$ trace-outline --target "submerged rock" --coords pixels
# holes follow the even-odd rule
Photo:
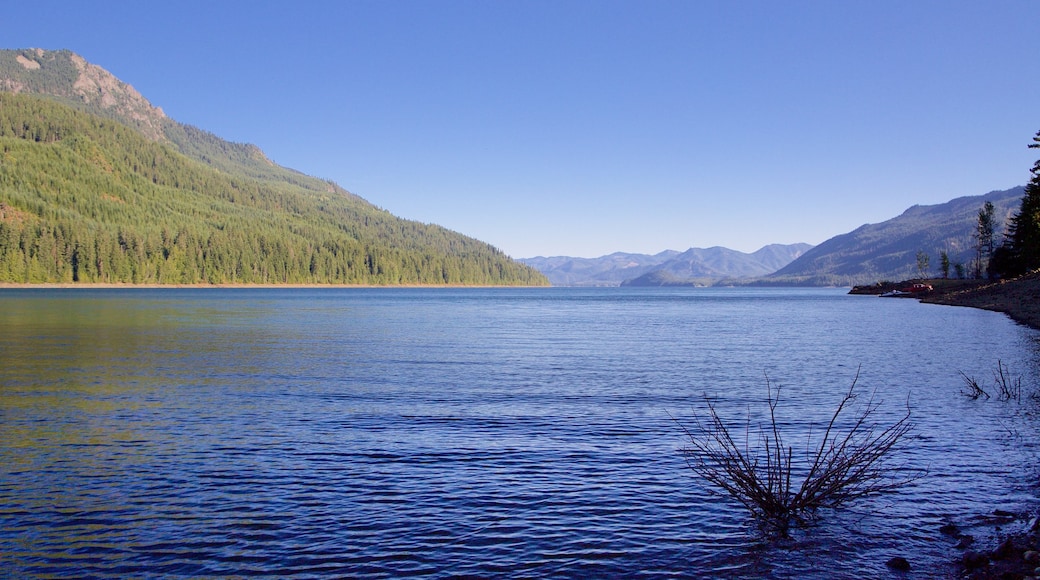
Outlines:
[[[990,559],[988,555],[980,552],[973,551],[969,551],[964,554],[963,561],[965,568],[969,571],[975,570],[987,566]]]
[[[1002,560],[1011,556],[1015,553],[1015,546],[1013,540],[1009,537],[1002,542],[993,553],[991,557],[994,560]]]
[[[940,527],[939,530],[940,533],[947,536],[958,537],[960,532],[958,526],[952,524],[946,524]]]
[[[910,564],[905,558],[896,556],[892,558],[886,562],[886,566],[893,570],[902,571],[908,571],[912,568]]]
[[[959,540],[955,546],[956,549],[964,550],[973,544],[975,540],[974,536],[970,535],[961,535]]]

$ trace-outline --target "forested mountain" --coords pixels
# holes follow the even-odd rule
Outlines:
[[[929,268],[925,275],[938,275],[940,252],[946,251],[952,265],[960,264],[967,269],[975,255],[975,243],[972,237],[978,222],[978,214],[987,200],[994,204],[995,232],[998,245],[1003,238],[1006,221],[1019,209],[1024,190],[1023,186],[1007,190],[991,192],[985,195],[962,197],[943,204],[911,207],[899,216],[881,223],[864,225],[849,233],[834,237],[820,244],[786,266],[763,280],[767,283],[817,285],[843,285],[868,284],[883,280],[898,281],[918,276],[917,253],[922,252],[929,257]]]
[[[520,260],[544,273],[555,286],[615,286],[710,285],[720,280],[764,276],[782,267],[810,248],[808,244],[779,245],[774,243],[750,254],[722,247],[704,248],[691,248],[682,253],[670,250],[653,255],[617,253],[597,258],[541,257]]]
[[[33,49],[0,53],[0,282],[93,282],[181,284],[208,283],[430,284],[542,285],[548,281],[535,270],[514,261],[492,246],[438,226],[400,219],[331,183],[272,164],[256,146],[227,142],[205,131],[172,121],[126,84],[67,50],[51,52]]]

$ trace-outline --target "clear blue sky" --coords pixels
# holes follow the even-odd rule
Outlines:
[[[401,217],[435,223],[491,243],[515,258],[543,255],[597,256],[619,251],[646,253],[719,245],[750,252],[768,243],[814,243],[897,215],[908,207],[1025,184],[1036,153],[1025,148],[1040,126],[1040,47],[1035,40],[1040,8],[1038,0],[936,1],[513,0],[207,1],[185,2],[6,0],[0,13],[4,48],[71,49],[132,85],[170,116],[230,140],[258,144],[276,163],[329,179]]]

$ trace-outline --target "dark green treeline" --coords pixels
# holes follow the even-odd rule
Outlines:
[[[400,219],[327,182],[320,182],[325,191],[303,187],[287,179],[267,179],[189,159],[166,144],[150,141],[134,130],[115,121],[81,112],[44,97],[0,93],[0,282],[56,283],[215,284],[383,284],[546,285],[540,273],[516,262],[492,246],[438,226]]]

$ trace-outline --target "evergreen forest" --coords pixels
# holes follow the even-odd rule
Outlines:
[[[149,139],[139,129],[70,105],[52,96],[0,92],[0,282],[17,283],[474,285],[545,285],[548,281],[534,269],[518,263],[490,245],[439,226],[401,219],[328,182],[272,164],[256,146],[229,143],[198,129],[165,119],[163,139]]]

